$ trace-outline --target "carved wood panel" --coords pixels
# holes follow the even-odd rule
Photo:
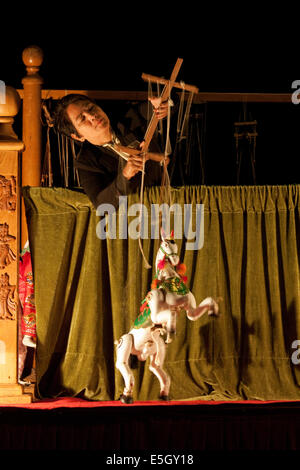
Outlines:
[[[0,339],[2,346],[2,351],[0,367],[0,383],[15,383],[17,380],[17,370],[16,366],[17,362],[18,314],[18,301],[19,243],[19,230],[18,183],[18,167],[19,153],[16,151],[0,151]]]

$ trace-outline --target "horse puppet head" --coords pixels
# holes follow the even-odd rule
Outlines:
[[[167,263],[174,267],[178,265],[180,260],[178,254],[178,248],[176,243],[174,240],[174,233],[173,229],[171,233],[168,237],[162,227],[161,232],[161,237],[162,241],[157,254],[156,261],[156,271],[160,271],[163,270]]]

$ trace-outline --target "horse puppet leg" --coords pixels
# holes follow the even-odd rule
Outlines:
[[[134,384],[134,376],[129,366],[129,358],[132,351],[133,345],[133,338],[131,334],[124,334],[120,339],[117,344],[117,350],[116,352],[117,356],[116,363],[116,367],[122,375],[125,383],[124,389],[120,399],[123,403],[130,404],[134,402],[132,397]]]
[[[196,305],[196,301],[192,292],[189,292],[189,302],[186,308],[187,316],[189,320],[194,321],[200,318],[203,314],[208,313],[208,315],[212,315],[213,314],[218,315],[219,311],[219,307],[217,302],[211,297],[208,297],[203,300],[199,305],[199,306]]]
[[[169,397],[169,393],[170,385],[171,381],[169,375],[164,371],[163,366],[166,353],[166,346],[164,341],[159,334],[152,335],[157,347],[156,349],[156,353],[150,356],[150,363],[149,370],[158,378],[160,385],[160,399],[168,401]]]
[[[166,342],[168,343],[172,341],[172,336],[176,331],[176,321],[177,315],[176,310],[171,307],[165,302],[164,293],[159,289],[152,289],[147,295],[147,299],[151,312],[151,319],[154,324],[163,324],[166,328],[167,334],[167,338]]]

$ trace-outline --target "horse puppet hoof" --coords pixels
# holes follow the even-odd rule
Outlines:
[[[170,344],[173,340],[174,339],[176,334],[176,330],[171,330],[167,332],[167,336],[165,342],[166,344]]]
[[[218,316],[219,314],[219,306],[218,302],[213,299],[212,300],[210,307],[208,311],[208,315],[213,315]]]
[[[159,399],[163,401],[170,401],[169,395],[165,395],[163,394],[159,396]]]
[[[124,404],[133,404],[133,397],[129,395],[126,395],[122,394],[120,398],[120,401]]]

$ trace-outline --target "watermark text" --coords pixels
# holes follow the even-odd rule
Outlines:
[[[291,101],[292,99],[292,103],[298,105],[300,102],[300,97],[299,99],[300,93],[300,80],[294,80],[292,83],[291,88],[296,90],[292,93]]]
[[[0,104],[6,104],[6,89],[5,82],[1,80],[0,81]]]
[[[294,340],[291,346],[292,349],[294,349],[296,350],[292,353],[291,360],[294,365],[296,365],[300,364],[300,340]]]
[[[202,248],[204,243],[204,204],[174,204],[170,206],[167,204],[151,204],[150,210],[144,205],[139,203],[133,204],[128,207],[128,201],[127,196],[120,196],[118,212],[112,204],[102,204],[98,206],[96,214],[102,218],[98,223],[96,229],[97,237],[102,240],[107,238],[114,239],[125,239],[129,238],[134,239],[160,239],[160,229],[159,224],[160,220],[165,233],[169,233],[174,229],[174,239],[181,239],[185,236],[187,250],[198,250]]]

